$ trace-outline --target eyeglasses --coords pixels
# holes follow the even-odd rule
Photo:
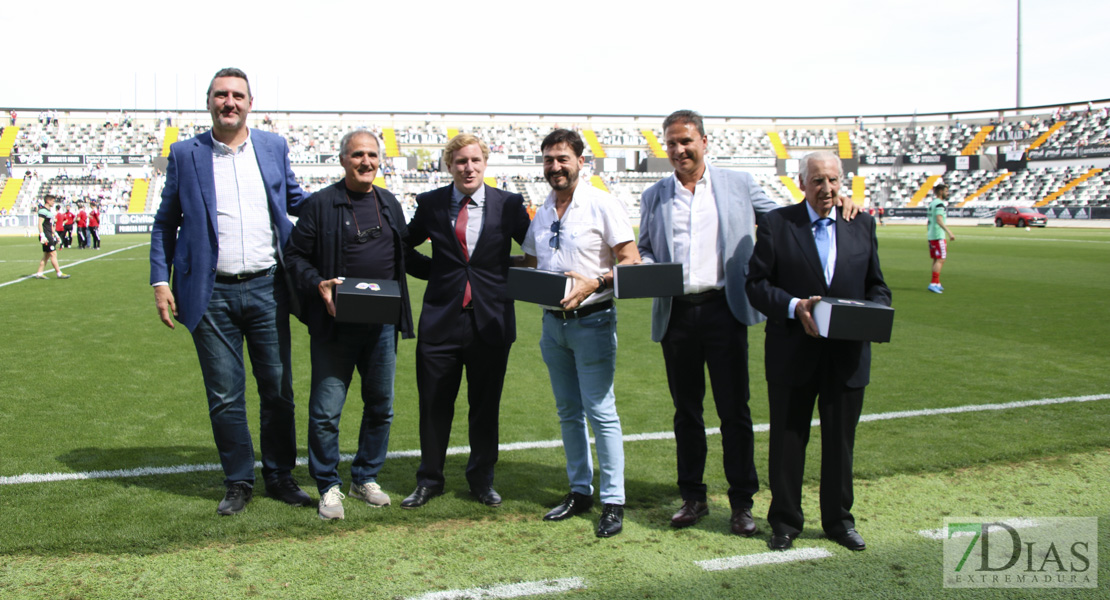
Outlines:
[[[357,243],[365,243],[372,239],[376,239],[382,235],[382,228],[380,225],[369,229],[357,231],[356,239]],[[356,231],[357,229],[357,220],[356,222]]]
[[[550,230],[554,235],[549,241],[549,246],[558,252],[560,245],[559,241],[559,237],[561,226],[561,220],[556,220],[551,225]]]

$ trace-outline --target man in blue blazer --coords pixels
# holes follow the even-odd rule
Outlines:
[[[443,493],[445,456],[464,366],[468,382],[470,456],[465,472],[472,496],[487,506],[499,506],[502,500],[492,486],[498,451],[499,408],[509,352],[516,335],[514,305],[507,293],[507,276],[513,239],[522,244],[530,223],[521,195],[508,193],[483,183],[489,150],[485,142],[470,134],[460,134],[446,144],[444,158],[453,178],[453,184],[419,195],[415,214],[409,222],[406,243],[415,248],[431,238],[432,252],[430,271],[418,327],[416,361],[419,400],[421,457],[415,491],[402,501],[402,508],[415,509]]]
[[[289,326],[290,297],[282,271],[281,251],[293,227],[286,213],[296,213],[304,195],[290,167],[287,144],[282,137],[246,127],[253,99],[245,72],[231,68],[218,71],[208,88],[207,103],[213,122],[211,131],[171,145],[165,186],[152,230],[150,258],[152,284],[160,320],[173,330],[175,318],[192,333],[203,375],[214,435],[228,489],[216,512],[225,515],[240,513],[253,495],[255,454],[246,418],[243,343],[247,343],[260,398],[262,472],[268,494],[294,505],[308,505],[312,502],[291,477],[296,451]]]
[[[834,205],[844,175],[839,158],[830,152],[815,152],[802,159],[799,181],[806,201],[765,215],[759,223],[755,248],[750,261],[746,290],[753,306],[767,315],[765,357],[770,411],[769,478],[772,497],[768,518],[773,533],[768,546],[773,550],[787,550],[803,527],[801,492],[806,450],[815,401],[818,405],[822,436],[820,501],[821,525],[829,538],[851,550],[860,551],[866,547],[852,517],[853,491],[852,469],[855,431],[861,412],[865,386],[869,383],[870,343],[820,338],[812,316],[813,307],[822,296],[871,301],[890,306],[891,295],[880,270],[874,222],[866,213],[849,222],[842,218]]]

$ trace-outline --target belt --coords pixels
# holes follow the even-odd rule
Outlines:
[[[693,305],[698,305],[724,297],[725,293],[724,289],[714,289],[703,292],[674,297],[674,301],[685,303]]]
[[[577,319],[612,308],[614,303],[611,299],[607,301],[572,310],[558,310],[544,309],[547,313],[563,320]]]
[[[267,269],[249,273],[244,273],[233,275],[217,275],[215,279],[217,283],[226,284],[235,284],[240,283],[264,276],[271,276],[276,272],[277,266],[275,265]]]

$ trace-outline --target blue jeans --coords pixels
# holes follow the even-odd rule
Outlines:
[[[563,320],[545,312],[540,343],[541,353],[548,369],[560,423],[571,492],[592,496],[593,469],[586,420],[590,423],[596,439],[595,443],[600,465],[600,498],[603,503],[624,504],[624,459],[621,424],[615,407],[614,380],[617,344],[616,325],[616,309],[612,308],[577,319]]]
[[[312,336],[311,343],[312,384],[309,406],[309,470],[321,494],[336,485],[343,485],[337,471],[340,458],[338,435],[340,419],[355,367],[360,373],[363,410],[357,452],[351,467],[352,480],[356,485],[374,481],[383,466],[386,455],[393,412],[396,337],[394,325],[336,325],[333,340]]]
[[[205,383],[213,432],[225,476],[225,484],[244,482],[253,485],[255,461],[253,445],[246,414],[245,391],[246,380],[243,347],[245,339],[260,398],[260,441],[263,479],[269,484],[289,475],[296,464],[296,445],[288,304],[286,288],[279,270],[274,276],[260,277],[240,283],[229,284],[215,283],[212,298],[199,324],[192,333]]]

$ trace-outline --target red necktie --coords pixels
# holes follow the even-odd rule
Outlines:
[[[467,261],[469,261],[469,254],[466,236],[467,232],[468,213],[467,206],[471,199],[468,195],[462,200],[457,217],[455,227],[455,234],[461,245],[462,254]],[[463,308],[469,306],[471,302],[471,286],[469,280],[467,280],[463,300]]]

